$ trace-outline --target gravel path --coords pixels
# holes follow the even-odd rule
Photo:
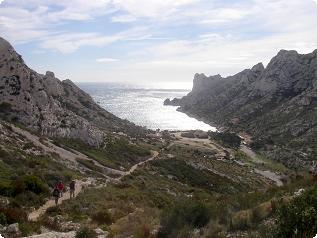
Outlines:
[[[275,182],[278,187],[279,187],[283,186],[283,182],[281,180],[280,176],[275,173],[271,171],[266,170],[264,171],[257,169],[254,170],[254,171],[259,174]]]
[[[55,206],[55,202],[53,198],[49,200],[42,206],[38,209],[32,212],[28,215],[28,219],[31,221],[35,221],[43,214],[44,214],[47,209],[51,207]],[[138,163],[133,166],[129,169],[129,171],[123,173],[120,177],[116,179],[112,179],[112,180],[117,181],[119,181],[124,177],[133,173],[138,167],[155,159],[159,154],[157,151],[150,151],[152,152],[152,156],[146,160]],[[81,180],[76,180],[75,197],[86,187],[93,184],[93,178],[89,178],[85,181]],[[70,192],[68,191],[63,194],[63,197],[60,198],[58,203],[60,204],[64,201],[70,199]],[[98,187],[102,187],[107,185],[105,184],[101,186],[95,186]]]
[[[105,172],[105,174],[110,174],[108,173],[119,175],[119,177],[115,179],[109,177],[103,174],[109,181],[120,181],[124,177],[131,174],[140,166],[146,163],[155,159],[159,154],[157,151],[151,151],[152,156],[146,160],[138,163],[134,165],[127,171],[122,171],[106,167],[102,165],[96,161],[91,159],[87,156],[79,152],[74,150],[70,151],[60,147],[47,140],[42,143],[39,137],[29,132],[18,127],[12,126],[13,131],[19,134],[26,138],[30,141],[36,146],[42,149],[47,153],[57,153],[60,157],[60,158],[71,162],[75,164],[79,167],[79,165],[76,158],[93,161],[95,165],[102,168]],[[29,221],[35,221],[49,208],[55,206],[55,202],[53,197],[42,206],[38,209],[32,212],[28,216]],[[84,188],[92,184],[94,179],[89,178],[86,180],[76,180],[75,198]],[[63,197],[59,199],[59,204],[66,200],[70,199],[70,195],[69,190],[63,194]],[[95,187],[100,187],[99,185]],[[105,186],[105,184],[101,186]]]
[[[51,197],[45,204],[38,209],[32,212],[28,215],[28,219],[31,221],[35,221],[43,214],[44,214],[47,209],[51,207],[55,206],[55,202],[54,198]],[[75,197],[81,192],[83,188],[93,183],[91,179],[86,180],[88,181],[76,180],[75,193]],[[71,199],[70,198],[70,193],[68,189],[63,195],[63,197],[59,198],[58,204],[61,204],[63,201]]]

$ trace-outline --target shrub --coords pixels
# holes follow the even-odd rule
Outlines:
[[[230,147],[237,148],[240,146],[241,142],[241,138],[235,134],[234,133],[226,132],[213,132],[209,131],[208,133],[211,138],[215,140],[219,141],[223,144]]]
[[[235,185],[233,181],[232,181],[227,178],[222,177],[207,170],[201,170],[192,166],[192,165],[188,164],[184,161],[179,159],[174,159],[172,160],[156,160],[151,162],[151,164],[158,168],[160,174],[167,176],[171,175],[175,178],[182,183],[185,183],[194,187],[206,189],[222,193],[232,193]],[[237,189],[241,189],[239,188],[236,186]]]
[[[251,227],[251,218],[252,214],[251,214],[250,210],[246,210],[238,212],[237,213],[233,215],[231,220],[230,229],[235,230],[246,230],[246,229]]]
[[[311,190],[306,192],[302,195],[298,197],[294,198],[294,200],[287,204],[287,203],[280,206],[277,211],[277,219],[278,223],[277,230],[277,237],[285,238],[288,237],[314,237],[317,233],[317,186]]]
[[[0,105],[0,113],[4,113],[9,112],[13,109],[12,108],[11,104],[10,104],[6,102],[2,102]]]
[[[54,207],[50,207],[46,210],[46,214],[50,214],[48,215],[53,216],[60,215],[62,212],[62,208],[61,210],[60,206],[52,206]]]
[[[27,222],[23,222],[19,224],[19,228],[21,232],[22,236],[28,236],[34,233],[36,233],[40,231],[40,224],[36,223]]]
[[[34,193],[30,191],[26,191],[24,192],[19,194],[15,197],[13,201],[20,206],[32,206],[39,207],[40,205],[44,203],[44,198],[41,196],[37,195]]]
[[[258,207],[256,207],[252,209],[251,212],[252,223],[256,223],[255,224],[260,222],[263,218],[263,214],[261,213],[261,209]]]
[[[107,224],[107,225],[111,224],[112,220],[111,216],[109,212],[105,210],[101,210],[103,211],[98,211],[98,212],[92,215],[92,220],[98,224],[99,225],[103,224]]]
[[[11,183],[9,182],[11,181],[0,181],[0,195],[9,197],[10,196],[12,195],[13,191],[13,187]]]
[[[34,142],[29,142],[23,145],[23,150],[26,150],[34,148],[36,146],[32,143]]]
[[[6,218],[6,222],[9,224],[15,223],[18,222],[22,222],[27,220],[27,216],[26,212],[22,209],[17,207],[8,207],[6,208],[0,208],[0,213],[4,214]]]
[[[49,192],[48,188],[37,176],[31,175],[26,175],[14,181],[14,194],[16,195],[26,191],[30,191],[36,194],[47,193]]]
[[[7,221],[6,215],[4,213],[0,212],[0,224],[2,225],[6,225]]]
[[[150,229],[148,225],[143,225],[137,229],[133,237],[136,238],[149,238],[151,234]]]
[[[97,238],[97,234],[96,233],[93,229],[87,227],[83,227],[79,229],[76,233],[76,234],[75,238]]]
[[[158,237],[177,237],[183,229],[184,227],[188,227],[191,229],[196,228],[200,228],[204,226],[209,222],[210,218],[210,213],[208,208],[204,204],[194,201],[189,200],[185,201],[182,201],[176,204],[171,207],[164,210],[162,215],[161,222],[161,227],[158,234]]]

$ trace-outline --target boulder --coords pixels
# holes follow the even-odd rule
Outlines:
[[[6,228],[5,233],[8,234],[9,237],[16,237],[20,236],[21,232],[20,233],[19,224],[17,223],[13,223],[15,224],[11,224]]]
[[[107,238],[109,236],[109,232],[103,230],[99,228],[95,229],[95,231],[97,235],[98,238]]]

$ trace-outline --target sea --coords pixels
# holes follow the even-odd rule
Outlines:
[[[103,108],[120,118],[129,120],[137,125],[147,127],[145,128],[156,130],[156,129],[177,131],[180,130],[195,130],[214,131],[217,129],[210,125],[189,116],[181,112],[177,111],[175,106],[164,106],[163,103],[166,98],[180,98],[191,91],[187,89],[168,89],[150,88],[139,86],[132,86],[123,84],[111,83],[76,83],[79,87],[92,96],[93,99]]]

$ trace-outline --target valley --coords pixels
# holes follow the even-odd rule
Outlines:
[[[248,130],[245,123],[239,124],[240,119],[233,120],[228,114],[225,122],[233,121],[235,126],[218,123],[222,127],[217,131],[190,130],[186,131],[151,130],[115,116],[100,106],[86,93],[69,80],[60,81],[51,71],[41,75],[29,68],[7,40],[0,38],[0,212],[0,234],[7,238],[25,237],[42,238],[48,237],[73,238],[102,238],[107,237],[162,238],[255,237],[288,237],[293,231],[294,219],[301,237],[307,237],[313,233],[314,226],[306,228],[306,221],[313,222],[314,215],[310,205],[316,203],[316,173],[308,170],[314,160],[314,149],[310,137],[314,132],[314,126],[301,137],[309,142],[305,151],[299,151],[304,157],[286,157],[295,140],[290,140],[285,145],[267,140],[272,131],[266,132],[262,126],[258,128],[250,117],[251,128],[260,130],[253,136],[254,130]],[[203,117],[208,110],[199,104],[210,93],[204,88],[213,88],[208,86],[210,78],[196,74],[194,88],[200,92],[198,99],[191,93],[182,99],[167,100],[165,104],[179,105],[181,110]],[[260,64],[228,81],[239,81],[232,91],[239,90],[240,81],[252,80],[264,70]],[[55,207],[52,191],[60,180],[65,184],[64,195]],[[75,197],[70,199],[70,181],[76,181]],[[284,159],[272,159],[270,152],[279,150]],[[311,96],[311,103],[305,112],[312,116],[315,97]],[[222,79],[218,76],[212,79],[218,87],[223,88]],[[304,222],[296,221],[299,213]],[[224,120],[220,113],[214,116]],[[302,166],[295,166],[294,160]],[[254,106],[253,102],[245,108]]]
[[[287,168],[277,162],[269,162],[253,152],[256,157],[249,157],[244,151],[244,147],[238,149],[225,147],[215,140],[183,137],[187,132],[156,133],[156,137],[149,136],[130,143],[134,146],[142,148],[150,152],[146,157],[131,162],[130,156],[119,166],[111,164],[111,160],[101,156],[107,149],[94,149],[94,153],[84,154],[77,150],[74,141],[61,140],[57,143],[52,143],[49,139],[41,137],[21,127],[2,121],[2,139],[6,134],[6,141],[20,141],[21,145],[17,147],[6,142],[6,151],[18,161],[25,159],[16,157],[20,154],[29,153],[26,161],[31,160],[38,164],[34,168],[26,166],[23,173],[30,173],[42,177],[40,171],[54,169],[49,165],[43,165],[43,156],[61,163],[68,172],[69,179],[77,179],[77,196],[73,199],[68,199],[69,194],[65,193],[60,205],[56,207],[48,194],[39,194],[42,200],[37,199],[37,203],[28,204],[20,199],[30,199],[13,196],[14,201],[26,204],[20,207],[24,217],[17,217],[13,219],[23,225],[21,229],[24,235],[40,232],[44,233],[33,237],[47,237],[51,234],[69,237],[74,237],[74,231],[83,225],[94,228],[102,228],[109,237],[146,237],[149,231],[149,237],[155,237],[166,228],[169,234],[181,232],[185,224],[180,224],[174,228],[169,223],[162,227],[162,219],[169,219],[163,215],[178,204],[182,204],[184,210],[189,206],[203,206],[204,210],[208,211],[208,222],[199,228],[200,232],[193,237],[207,237],[217,231],[220,237],[230,234],[241,237],[248,237],[249,232],[258,234],[262,223],[271,217],[274,212],[273,203],[291,196],[299,189],[306,189],[314,184],[309,175],[306,171],[296,172]],[[133,141],[130,137],[118,133],[113,140],[120,140]],[[253,220],[252,215],[256,212],[260,212],[260,220]],[[78,162],[79,158],[90,162],[86,165]],[[121,148],[121,153],[130,153],[125,149]],[[5,169],[9,170],[11,165],[7,164]],[[27,144],[28,150],[17,148],[25,148]],[[25,231],[23,226],[28,227]],[[98,154],[98,157],[91,156]]]

